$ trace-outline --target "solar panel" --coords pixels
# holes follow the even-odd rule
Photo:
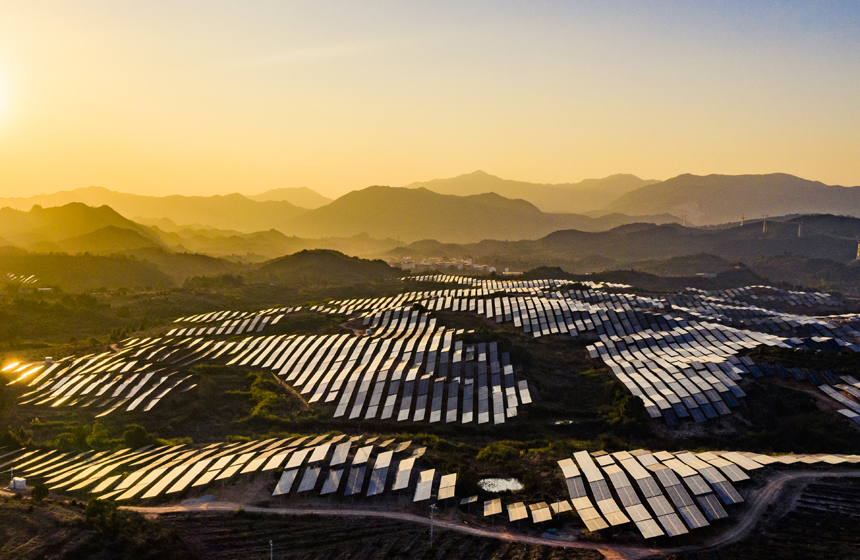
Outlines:
[[[390,465],[394,452],[390,450],[378,455],[374,464],[374,469],[386,468]]]
[[[663,516],[673,513],[674,510],[664,496],[661,495],[648,498],[646,500],[657,518]]]
[[[484,502],[483,513],[485,517],[489,516],[496,515],[502,512],[502,505],[500,499],[493,499],[495,500],[486,501]]]
[[[743,502],[743,499],[731,484],[731,483],[727,481],[712,483],[712,484],[716,493],[724,503],[728,505]]]
[[[690,506],[679,507],[678,512],[689,528],[695,529],[707,526],[709,523],[695,505],[688,505]]]
[[[684,488],[679,484],[676,485],[665,487],[666,493],[675,505],[677,507],[689,506],[693,504],[693,502],[691,498]]]
[[[547,521],[551,520],[552,516],[549,506],[544,502],[537,503],[528,505],[532,515],[532,519],[534,523],[538,523]]]
[[[596,502],[599,502],[603,500],[612,499],[612,495],[609,489],[609,487],[605,480],[597,480],[589,483],[593,495]]]
[[[697,475],[685,477],[683,480],[693,493],[695,496],[706,494],[711,492],[711,489],[701,476]]]
[[[454,497],[456,485],[457,473],[452,473],[441,476],[437,499],[441,500]]]
[[[336,446],[336,447],[329,465],[333,467],[344,463],[348,457],[348,456],[352,443],[351,441],[347,441]]]
[[[357,451],[353,459],[353,465],[362,464],[368,461],[373,449],[373,445],[368,445],[357,450]]]
[[[392,490],[400,490],[404,489],[408,486],[415,460],[414,458],[411,458],[400,461],[393,486],[392,485]]]
[[[679,536],[688,533],[688,531],[676,514],[672,513],[666,515],[660,516],[657,519],[664,529],[666,534],[671,537]]]
[[[278,482],[272,495],[276,496],[289,493],[293,483],[298,473],[298,469],[290,469],[283,472]]]
[[[338,491],[343,475],[344,469],[331,469],[328,473],[323,485],[320,495],[327,495]]]
[[[513,522],[521,520],[526,518],[528,514],[525,505],[521,502],[516,502],[518,503],[509,504],[508,509],[509,521]]]
[[[656,521],[649,517],[650,518],[639,521],[636,521],[635,524],[644,538],[648,539],[657,537],[665,534]]]
[[[359,466],[352,466],[348,476],[347,486],[344,495],[348,496],[361,493],[362,489],[366,470],[366,466],[363,465]]]
[[[713,492],[705,495],[697,496],[696,499],[707,517],[711,521],[728,517],[728,515]]]
[[[296,492],[304,492],[312,490],[315,486],[322,468],[318,466],[310,466],[305,469],[304,475]]]
[[[557,515],[561,513],[567,512],[572,510],[572,506],[568,500],[564,500],[550,504],[552,511]]]
[[[435,469],[431,469],[420,472],[417,487],[414,495],[413,502],[423,501],[430,499],[435,473]]]
[[[388,470],[389,470],[387,465],[380,468],[375,468],[372,472],[367,494],[369,496],[380,494],[384,491]]]

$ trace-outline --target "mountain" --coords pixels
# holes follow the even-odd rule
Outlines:
[[[747,219],[778,215],[797,214],[839,214],[860,217],[860,187],[831,186],[785,174],[749,175],[716,175],[700,176],[685,174],[662,182],[645,186],[624,194],[591,215],[619,212],[626,214],[651,214],[668,213],[684,217],[690,222],[702,225],[739,221],[744,214]]]
[[[65,239],[57,244],[66,253],[89,253],[106,255],[148,248],[161,248],[160,243],[133,230],[112,226],[106,227],[78,236]]]
[[[290,187],[273,189],[257,195],[248,196],[249,199],[260,202],[271,201],[285,201],[297,207],[308,209],[315,209],[330,203],[332,200],[321,195],[312,189],[305,187]]]
[[[434,241],[421,241],[390,251],[389,260],[408,258],[418,261],[435,257],[448,260],[471,258],[480,263],[513,270],[528,270],[543,266],[559,266],[572,273],[588,273],[619,269],[635,269],[664,275],[691,276],[699,272],[727,272],[726,264],[745,263],[755,272],[774,280],[806,285],[817,285],[821,281],[847,294],[860,294],[860,269],[855,260],[858,244],[854,236],[860,235],[860,219],[834,215],[812,215],[768,220],[766,229],[761,222],[710,229],[691,228],[675,224],[632,224],[601,232],[586,232],[575,230],[560,230],[536,240],[510,241],[487,240],[471,244],[445,244]],[[442,263],[432,265],[440,269],[447,265]]]
[[[53,207],[78,202],[97,207],[107,205],[123,215],[135,220],[159,220],[165,218],[179,224],[200,224],[221,229],[233,229],[244,232],[249,232],[282,227],[289,220],[305,211],[286,201],[256,201],[239,194],[208,196],[189,196],[173,195],[164,197],[146,196],[117,192],[99,187],[89,187],[26,198],[0,198],[0,206],[26,210],[37,204],[44,207]]]
[[[548,184],[531,183],[504,179],[479,171],[452,178],[412,183],[405,188],[424,188],[437,193],[464,196],[489,193],[495,193],[507,198],[527,200],[544,212],[569,213],[584,213],[602,208],[624,194],[657,181],[641,179],[633,175],[619,174],[600,179],[588,179],[578,183]]]
[[[162,241],[175,251],[188,251],[216,256],[227,257],[247,262],[258,262],[309,249],[333,249],[352,255],[364,256],[384,253],[399,245],[395,239],[376,240],[365,234],[344,238],[307,239],[286,235],[276,230],[245,233],[228,230],[185,228],[178,228],[171,232],[163,232],[157,227],[152,228],[160,234]]]
[[[475,242],[484,239],[534,239],[560,229],[577,228],[584,230],[605,229],[607,223],[645,221],[642,217],[617,216],[601,220],[580,215],[544,213],[527,201],[509,199],[495,193],[460,196],[439,194],[424,188],[395,188],[383,186],[373,186],[357,191],[353,191],[318,209],[309,211],[293,219],[287,227],[287,233],[308,238],[333,237],[350,237],[364,232],[374,238],[398,238],[408,242],[423,239],[433,239],[443,242]],[[657,222],[678,220],[671,216],[655,217]]]
[[[397,278],[402,275],[401,271],[380,260],[368,260],[348,256],[336,251],[326,250],[303,251],[264,263],[250,276],[255,283],[259,282],[281,284],[300,284],[304,283],[323,284],[346,284],[365,283]]]
[[[81,203],[70,203],[63,206],[48,208],[34,205],[30,211],[25,212],[9,208],[0,208],[0,236],[18,247],[45,252],[67,250],[83,252],[93,250],[97,247],[105,247],[114,243],[120,249],[123,241],[131,241],[131,247],[156,246],[160,244],[148,229],[122,216],[108,206],[94,208]],[[102,232],[102,237],[95,232]]]

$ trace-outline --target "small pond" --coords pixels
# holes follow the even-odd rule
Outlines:
[[[518,491],[524,488],[523,484],[516,478],[486,478],[478,481],[478,486],[484,491],[497,493],[507,491]]]

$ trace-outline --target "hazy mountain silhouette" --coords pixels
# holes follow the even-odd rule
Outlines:
[[[180,228],[172,232],[164,232],[154,226],[162,241],[174,251],[188,251],[241,260],[245,262],[258,262],[308,249],[333,249],[353,255],[370,255],[384,253],[399,245],[395,239],[374,239],[365,234],[344,238],[333,237],[317,239],[307,239],[286,235],[276,230],[244,233],[228,230]]]
[[[36,248],[42,251],[63,250],[63,244],[69,243],[82,251],[90,250],[90,244],[101,245],[115,243],[121,243],[121,239],[137,247],[159,245],[158,241],[148,229],[122,216],[107,205],[95,208],[81,203],[71,203],[60,207],[46,208],[35,206],[28,212],[21,211],[10,208],[0,208],[0,237],[21,248],[30,249]],[[101,234],[104,238],[98,239]]]
[[[249,199],[260,202],[269,201],[285,201],[297,207],[308,209],[314,209],[330,203],[333,200],[323,196],[311,189],[306,187],[289,187],[273,189],[253,196],[248,196]]]
[[[796,217],[789,223],[775,219],[768,222],[767,231],[763,233],[762,222],[722,228],[706,229],[686,227],[676,224],[633,224],[602,232],[585,232],[577,230],[560,230],[536,240],[510,241],[487,240],[471,244],[440,243],[436,241],[423,240],[392,251],[393,255],[421,257],[445,256],[454,258],[471,256],[480,259],[494,258],[503,263],[506,259],[530,262],[529,269],[541,265],[550,265],[554,262],[573,262],[587,257],[598,256],[608,259],[612,266],[707,253],[734,262],[740,259],[750,259],[789,254],[810,258],[824,258],[845,262],[855,259],[857,244],[853,237],[855,233],[860,234],[860,219],[828,215]],[[798,223],[803,222],[802,236],[798,238]]]
[[[231,229],[248,232],[282,227],[288,220],[306,211],[285,201],[256,201],[239,194],[207,196],[189,196],[173,195],[164,197],[146,196],[116,192],[100,187],[89,187],[26,198],[10,198],[0,199],[0,205],[27,211],[35,204],[47,207],[61,206],[73,202],[81,202],[90,206],[109,206],[119,213],[132,219],[145,218],[155,220],[166,218],[178,224],[201,224],[222,229]]]
[[[785,174],[749,175],[716,175],[700,176],[685,174],[662,182],[642,187],[627,193],[590,215],[598,215],[611,212],[642,214],[668,213],[684,217],[691,223],[702,225],[739,221],[744,214],[747,219],[778,215],[820,213],[839,214],[860,217],[860,187],[831,186]]]
[[[442,195],[423,188],[397,188],[382,186],[373,186],[346,194],[328,205],[305,213],[293,219],[287,227],[287,233],[307,238],[344,237],[365,233],[375,238],[398,238],[408,242],[423,239],[433,239],[443,242],[474,242],[484,239],[534,239],[560,229],[575,228],[586,230],[606,229],[608,224],[644,221],[642,217],[617,216],[597,219],[575,214],[554,214],[541,212],[536,206],[524,200],[513,200],[494,193],[465,196]],[[678,219],[672,216],[657,216],[652,221],[670,221]]]
[[[533,183],[502,179],[479,170],[474,172],[451,178],[412,183],[405,188],[424,188],[440,194],[450,194],[462,196],[489,193],[495,193],[507,198],[527,200],[544,212],[559,213],[583,213],[599,209],[626,193],[658,181],[644,180],[630,174],[619,174],[600,179],[588,179],[578,183],[548,184]]]
[[[63,240],[57,243],[63,252],[74,253],[81,253],[88,252],[96,254],[111,254],[149,248],[160,248],[161,244],[154,240],[141,234],[136,231],[115,226],[108,226],[95,231]]]

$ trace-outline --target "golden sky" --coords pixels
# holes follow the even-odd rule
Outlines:
[[[481,170],[507,178],[539,182],[567,182],[625,172],[659,180],[682,174],[785,172],[831,184],[860,185],[860,9],[857,2],[462,2],[110,1],[12,1],[0,3],[0,196],[22,196],[93,185],[142,194],[258,193],[276,187],[308,186],[330,197],[373,184],[400,185]]]

